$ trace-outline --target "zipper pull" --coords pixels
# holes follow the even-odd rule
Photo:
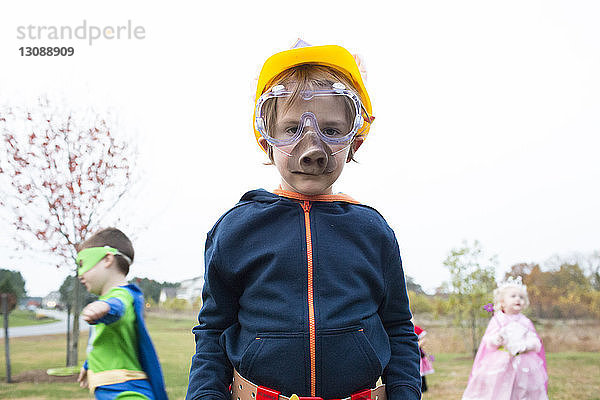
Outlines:
[[[308,213],[310,210],[311,206],[310,201],[306,200],[304,200],[301,204],[302,207],[305,213]]]

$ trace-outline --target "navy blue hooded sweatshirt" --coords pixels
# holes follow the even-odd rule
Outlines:
[[[205,281],[202,307],[195,327],[196,351],[192,361],[186,399],[213,399],[228,400],[233,367],[249,381],[279,391],[282,395],[317,396],[326,399],[343,398],[362,389],[374,387],[379,376],[383,378],[389,400],[420,399],[419,349],[413,327],[399,251],[394,233],[377,210],[337,195],[310,197],[283,191],[268,192],[261,189],[247,192],[237,205],[223,215],[208,234],[205,251]]]

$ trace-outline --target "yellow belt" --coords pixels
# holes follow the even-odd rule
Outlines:
[[[137,371],[122,369],[110,370],[99,372],[94,372],[88,369],[87,376],[90,392],[93,393],[96,387],[99,386],[120,383],[132,380],[143,379],[147,379],[146,373],[142,371]]]

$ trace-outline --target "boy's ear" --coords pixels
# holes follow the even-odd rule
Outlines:
[[[264,149],[264,151],[268,153],[269,144],[268,143],[265,139],[261,136],[258,140],[259,145]]]
[[[109,254],[106,255],[104,259],[106,263],[106,266],[109,266],[113,264],[116,260],[114,255],[109,253]]]
[[[364,137],[358,136],[356,137],[355,137],[351,145],[352,150],[349,154],[347,159],[347,163],[351,161],[353,156],[359,148],[363,143],[365,139]]]

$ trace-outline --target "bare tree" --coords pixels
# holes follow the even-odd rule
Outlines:
[[[15,228],[11,235],[18,248],[45,252],[58,266],[67,266],[76,277],[76,246],[90,233],[107,224],[117,224],[120,218],[114,215],[114,208],[123,198],[133,183],[133,174],[137,151],[127,140],[117,137],[111,129],[113,124],[110,119],[91,110],[77,110],[73,108],[56,106],[45,99],[41,99],[34,106],[26,108],[12,107],[0,107],[0,206],[0,216]],[[80,297],[78,291],[85,290],[78,281],[74,288],[71,307],[73,322],[67,345],[67,366],[76,365],[79,333]]]

